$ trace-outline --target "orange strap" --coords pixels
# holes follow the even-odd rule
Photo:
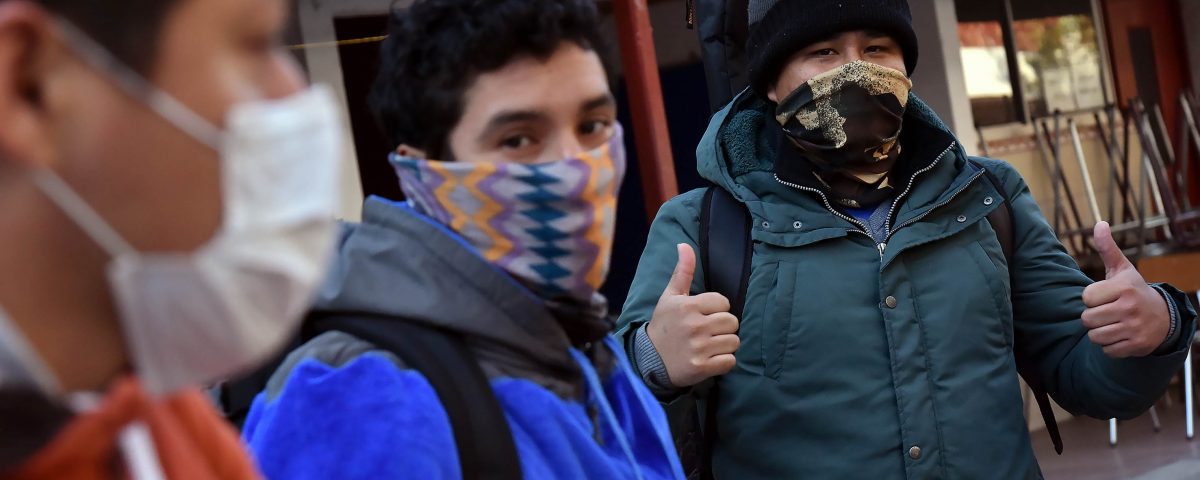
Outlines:
[[[54,478],[68,478],[86,480],[106,480],[128,477],[118,442],[121,432],[136,420],[148,427],[163,472],[171,479],[222,480],[260,479],[232,427],[223,421],[199,391],[189,390],[161,400],[153,400],[133,377],[116,381],[97,410],[80,415],[64,428],[53,441],[8,478],[16,480]]]

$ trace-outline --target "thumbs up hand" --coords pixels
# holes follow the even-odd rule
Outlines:
[[[737,335],[739,320],[730,313],[730,301],[719,293],[704,293],[693,296],[690,292],[696,265],[695,254],[690,245],[681,243],[678,247],[678,263],[666,288],[656,307],[647,329],[647,335],[662,359],[672,384],[677,387],[688,387],[699,383],[711,377],[724,374],[730,371],[736,363],[734,353],[741,343]]]
[[[1083,298],[1086,308],[1082,316],[1083,325],[1089,330],[1088,336],[1092,342],[1102,347],[1106,355],[1113,358],[1140,357],[1150,355],[1165,341],[1170,329],[1170,314],[1165,299],[1146,282],[1120,250],[1112,237],[1111,227],[1105,221],[1095,225],[1094,236],[1095,244],[1106,267],[1106,279],[1095,283],[1084,289]]]

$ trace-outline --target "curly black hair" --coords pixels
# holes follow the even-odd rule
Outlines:
[[[571,42],[584,49],[596,52],[609,73],[608,44],[602,32],[594,0],[420,0],[406,10],[393,9],[389,24],[389,36],[382,45],[379,72],[369,97],[370,107],[383,131],[393,145],[407,144],[426,151],[434,158],[450,158],[447,136],[462,116],[464,94],[479,75],[497,70],[516,58],[529,55],[539,59],[547,59],[565,42]]]
[[[110,51],[114,56],[141,74],[149,74],[158,52],[158,39],[166,16],[181,1],[177,0],[34,0],[51,12],[62,17],[81,29]]]

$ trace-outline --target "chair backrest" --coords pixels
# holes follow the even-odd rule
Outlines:
[[[1147,282],[1160,283],[1168,283],[1186,292],[1200,292],[1200,268],[1200,251],[1146,257],[1139,260],[1137,264],[1138,270]]]
[[[1161,117],[1161,109],[1157,106],[1148,107],[1138,100],[1134,100],[1131,105],[1135,126],[1139,134],[1139,139],[1144,146],[1145,167],[1150,173],[1150,186],[1155,204],[1169,222],[1164,234],[1168,243],[1177,248],[1200,248],[1200,210],[1193,208],[1188,197],[1187,179],[1183,175],[1190,169],[1186,166],[1190,161],[1190,143],[1200,144],[1200,138],[1193,138],[1193,133],[1186,123],[1189,117],[1195,120],[1195,111],[1187,94],[1181,94],[1179,99],[1185,113],[1181,115],[1184,126],[1180,129],[1179,150],[1171,147],[1165,124]]]

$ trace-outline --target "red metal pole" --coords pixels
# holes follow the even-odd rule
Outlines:
[[[632,132],[636,145],[638,167],[641,174],[647,216],[652,221],[661,205],[678,194],[678,188],[669,137],[651,25],[646,0],[614,0],[613,5],[633,125]]]

